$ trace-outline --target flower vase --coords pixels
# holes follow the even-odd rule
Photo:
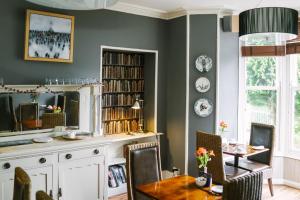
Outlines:
[[[211,174],[207,172],[207,167],[204,167],[200,169],[199,173],[199,177],[197,179],[196,177],[196,182],[197,186],[202,187],[211,187],[212,181],[212,176]]]

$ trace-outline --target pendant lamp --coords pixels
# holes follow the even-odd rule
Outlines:
[[[298,11],[293,9],[281,7],[261,7],[263,8],[258,8],[247,10],[239,14],[239,35],[241,40],[246,42],[252,40],[250,39],[256,38],[261,36],[267,38],[272,38],[277,41],[285,41],[297,38],[298,32]]]

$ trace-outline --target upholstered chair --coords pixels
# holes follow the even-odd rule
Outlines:
[[[222,148],[222,140],[220,136],[218,135],[210,134],[198,131],[197,134],[197,148],[202,147],[206,148],[208,150],[213,150],[215,155],[208,163],[207,168],[208,173],[212,173],[212,179],[214,183],[223,184],[224,181],[230,179],[242,176],[250,172],[248,172],[248,171],[231,166],[224,166]]]
[[[127,177],[128,199],[131,200],[144,200],[149,198],[138,192],[135,188],[138,185],[159,181],[162,179],[161,166],[160,155],[159,144],[156,142],[152,142],[148,143],[142,143],[138,144],[128,145],[126,149],[126,163]]]
[[[272,196],[274,195],[272,180],[272,165],[274,146],[274,141],[275,137],[274,126],[270,125],[260,124],[256,123],[252,123],[251,126],[251,131],[250,140],[249,144],[253,146],[264,146],[264,147],[269,149],[269,151],[262,153],[249,157],[246,159],[240,159],[239,164],[239,168],[247,170],[251,172],[262,171],[263,173],[264,178],[268,180],[269,189]],[[226,162],[227,165],[233,165],[233,162]]]
[[[262,198],[262,191],[263,177],[263,173],[261,172],[252,172],[252,173],[245,175],[241,177],[229,180],[226,180],[223,185],[223,194],[222,199],[225,200],[261,200]]]
[[[36,200],[53,200],[46,192],[42,191],[38,191],[37,193],[36,191]]]
[[[20,167],[16,167],[15,169],[14,188],[13,196],[13,200],[30,200],[31,190],[31,182],[30,178],[26,172],[21,168]]]

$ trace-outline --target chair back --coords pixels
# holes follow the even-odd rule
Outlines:
[[[62,113],[44,113],[42,116],[42,128],[44,129],[55,128],[55,126],[66,126],[66,117],[64,112],[60,112]]]
[[[13,196],[13,200],[30,200],[31,186],[31,182],[30,178],[26,172],[21,168],[20,167],[16,167],[15,169],[14,188]]]
[[[202,147],[206,148],[208,150],[213,150],[215,155],[208,163],[207,168],[208,173],[211,173],[213,182],[217,183],[222,184],[226,178],[224,169],[222,151],[222,140],[220,136],[219,135],[209,134],[204,132],[198,131],[197,134],[197,148]]]
[[[254,146],[258,146],[263,145],[264,147],[269,149],[269,151],[259,154],[258,154],[247,158],[250,160],[272,166],[272,160],[274,148],[274,141],[275,137],[274,133],[274,127],[275,126],[262,124],[253,123],[252,122],[251,127],[250,145]]]
[[[36,200],[53,200],[46,192],[42,191],[38,191],[37,193],[36,191]]]
[[[19,117],[21,124],[21,130],[27,130],[31,128],[26,127],[26,123],[25,122],[29,120],[38,120],[39,116],[39,104],[37,103],[27,103],[25,104],[21,104],[19,105],[20,111],[20,117]]]
[[[222,199],[225,200],[261,200],[262,198],[262,191],[263,177],[263,173],[264,172],[261,171],[257,172],[253,172],[251,173],[238,178],[227,180],[224,182],[223,187],[223,194]]]
[[[19,131],[18,121],[16,115],[14,105],[13,97],[11,96],[9,96],[9,108],[11,116],[11,121],[13,125],[13,129],[15,129],[12,131]]]
[[[134,189],[138,185],[159,181],[162,179],[161,166],[159,146],[157,142],[152,142],[148,143],[143,143],[131,145],[128,145],[126,149],[126,163],[127,177],[128,199],[131,200],[136,200],[149,199]]]

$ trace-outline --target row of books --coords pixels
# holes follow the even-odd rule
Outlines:
[[[144,90],[144,80],[131,80],[133,81],[125,80],[112,80],[106,81],[107,80],[103,81],[103,90],[104,94],[106,92],[143,92]]]
[[[139,66],[143,65],[143,55],[139,54],[131,53],[124,53],[108,52],[104,52],[103,54],[103,58],[102,63],[106,65],[114,65],[112,64],[121,65],[128,65]]]
[[[115,134],[131,132],[137,132],[138,128],[138,120],[124,120],[120,121],[113,121],[105,122],[102,124],[103,130],[106,135],[111,134]]]
[[[139,117],[139,113],[143,111],[141,110],[136,110],[129,108],[120,107],[116,107],[114,108],[103,108],[102,111],[102,117],[103,121],[113,120],[132,119],[137,118]]]
[[[106,94],[102,95],[102,106],[106,107],[111,106],[130,106],[134,104],[136,97],[135,95],[131,94]]]
[[[105,79],[143,79],[144,75],[144,72],[143,67],[132,67],[114,66],[104,66],[102,69],[102,78]]]
[[[126,171],[125,164],[121,164],[123,165],[115,165],[109,166],[108,179],[108,183],[109,187],[114,188],[118,187],[122,184],[126,183],[127,181],[126,175]]]

